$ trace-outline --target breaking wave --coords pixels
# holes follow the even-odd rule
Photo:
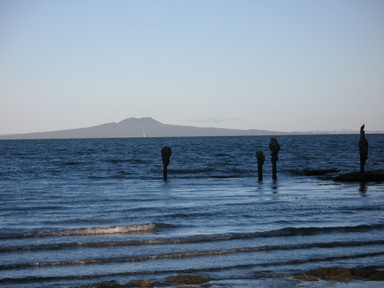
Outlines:
[[[189,240],[184,240],[190,238],[179,238],[179,241],[188,241],[188,243],[205,242],[242,239],[274,237],[304,236],[332,233],[365,232],[373,230],[379,230],[384,229],[384,224],[378,224],[376,225],[339,226],[327,227],[290,227],[267,231],[244,233],[238,233],[221,235],[201,236],[202,237],[196,236]],[[19,234],[0,234],[0,239],[18,239],[27,238],[50,237],[73,236],[90,236],[99,235],[122,234],[138,233],[153,232],[160,228],[170,228],[172,225],[157,223],[145,223],[147,224],[142,224],[122,226],[106,226],[86,228],[78,228],[62,230],[58,230],[43,232],[38,232]],[[167,241],[165,244],[169,244]]]
[[[17,239],[26,238],[49,237],[74,236],[90,236],[99,235],[122,234],[137,233],[152,232],[156,230],[157,226],[153,223],[147,223],[145,224],[132,225],[124,226],[108,226],[85,228],[77,228],[71,229],[50,231],[44,232],[27,233],[21,234],[1,234],[0,239]]]

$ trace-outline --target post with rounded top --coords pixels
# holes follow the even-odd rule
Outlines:
[[[258,164],[258,180],[260,183],[263,179],[263,166],[265,159],[264,153],[261,151],[257,151],[256,154],[256,156]]]
[[[277,138],[271,138],[270,142],[269,147],[271,151],[272,157],[271,159],[272,163],[272,176],[273,180],[277,180],[277,169],[276,164],[278,160],[278,154],[280,150],[280,146],[276,139]]]
[[[170,162],[170,159],[172,152],[171,148],[168,146],[166,146],[161,149],[161,150],[163,165],[163,177],[164,181],[167,181],[168,177],[167,176],[168,173],[167,168]]]
[[[368,157],[368,142],[366,138],[365,139],[365,134],[364,127],[365,129],[365,124],[363,124],[360,129],[359,149],[360,155],[360,171],[361,173],[365,173],[365,163]]]

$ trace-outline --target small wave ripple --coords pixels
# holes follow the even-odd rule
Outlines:
[[[137,233],[152,232],[156,230],[156,224],[152,223],[147,223],[145,224],[132,225],[124,226],[108,226],[85,228],[77,228],[71,229],[50,231],[44,232],[38,232],[19,234],[0,234],[0,239],[17,239],[30,238],[51,237],[74,236],[88,236],[99,235],[122,234]]]

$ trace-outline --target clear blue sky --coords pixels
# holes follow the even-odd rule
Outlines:
[[[357,131],[363,122],[368,130],[384,130],[384,0],[308,0],[298,1],[216,0],[90,1],[75,0],[0,0],[0,134],[55,130],[90,126],[110,122],[117,122],[125,118],[150,116],[163,123],[187,125],[287,131],[352,129]]]

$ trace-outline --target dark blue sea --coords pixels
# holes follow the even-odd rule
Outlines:
[[[209,287],[348,287],[383,287],[383,282],[353,281],[349,284],[323,281],[307,282],[295,279],[292,275],[321,267],[340,267],[353,268],[371,266],[380,270],[384,270],[384,183],[345,183],[332,181],[335,174],[359,170],[358,135],[313,135],[309,136],[277,136],[281,148],[277,165],[277,181],[272,181],[269,142],[271,137],[212,137],[104,139],[38,140],[0,141],[0,287],[81,287],[114,281],[123,285],[135,280],[148,279],[155,281],[157,287],[167,287],[166,277],[177,275],[199,275],[209,278]],[[384,134],[368,134],[369,154],[366,166],[367,171],[384,170]],[[173,147],[167,182],[163,182],[161,148],[166,145]],[[263,150],[266,157],[263,182],[257,180],[257,163],[255,155],[257,150]],[[332,173],[319,176],[306,176],[303,169],[329,169]]]

